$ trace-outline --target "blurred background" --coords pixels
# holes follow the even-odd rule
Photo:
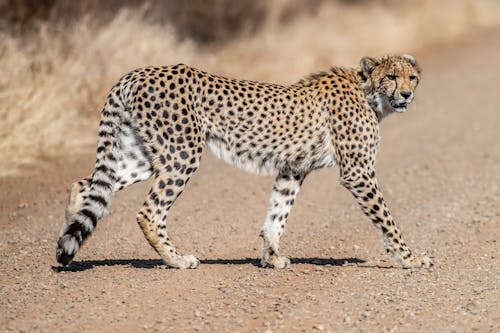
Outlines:
[[[84,0],[0,0],[0,332],[261,332],[500,332],[498,283],[500,224],[500,112],[498,104],[500,81],[500,0]],[[291,256],[294,264],[286,273],[255,268],[260,248],[259,231],[268,203],[273,177],[259,177],[229,166],[205,152],[200,168],[169,214],[169,234],[182,253],[195,253],[204,262],[198,271],[166,271],[133,221],[148,189],[148,181],[115,195],[109,214],[69,268],[55,273],[54,247],[62,223],[70,184],[90,173],[94,165],[99,115],[108,91],[122,75],[139,66],[184,63],[220,75],[288,84],[333,65],[356,66],[363,55],[379,56],[389,53],[413,53],[424,70],[414,101],[406,114],[388,117],[381,124],[382,141],[377,158],[377,176],[391,210],[416,254],[427,253],[436,262],[432,270],[402,270],[384,251],[379,238],[351,196],[338,182],[338,170],[319,170],[309,176],[302,187],[281,244],[284,253]]]
[[[0,176],[14,175],[34,164],[73,152],[92,152],[100,109],[109,88],[125,73],[137,67],[149,65],[164,65],[182,62],[208,71],[234,77],[283,83],[292,83],[308,73],[339,64],[354,66],[363,55],[377,56],[387,53],[431,53],[438,46],[453,43],[468,34],[476,34],[500,25],[500,0],[409,0],[405,1],[389,0],[238,0],[169,0],[165,1],[111,0],[104,1],[38,0],[0,0],[0,157]]]

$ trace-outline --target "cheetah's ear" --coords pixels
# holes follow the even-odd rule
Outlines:
[[[379,63],[377,59],[369,57],[363,57],[360,62],[360,65],[363,72],[366,76],[369,76],[373,71],[376,65]]]
[[[404,54],[401,56],[411,64],[415,66],[416,65],[416,61],[414,57],[408,54]]]
[[[403,53],[402,58],[406,60],[416,69],[419,74],[421,73],[421,69],[418,65],[415,58],[412,56],[408,54],[404,54]]]

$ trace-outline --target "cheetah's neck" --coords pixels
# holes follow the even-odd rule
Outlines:
[[[357,79],[358,77],[358,83],[363,91],[372,110],[376,115],[379,122],[388,115],[394,112],[394,110],[391,106],[388,100],[385,96],[380,96],[375,90],[370,80],[362,73],[361,69],[356,69]]]

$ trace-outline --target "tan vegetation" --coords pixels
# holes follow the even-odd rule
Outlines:
[[[164,11],[181,13],[179,7],[158,4],[154,2],[150,7],[120,6],[111,11],[107,8],[103,17],[90,8],[73,11],[71,20],[58,19],[65,13],[59,9],[56,16],[48,11],[41,14],[42,20],[31,22],[29,32],[14,28],[14,24],[26,24],[25,19],[17,19],[20,14],[3,18],[0,34],[0,154],[0,175],[14,174],[21,167],[47,156],[66,154],[71,150],[92,149],[100,107],[109,87],[122,75],[136,67],[157,64],[187,63],[210,71],[232,76],[288,83],[310,72],[335,64],[354,65],[362,55],[375,55],[393,52],[410,52],[451,40],[470,31],[495,26],[500,23],[500,4],[493,0],[407,1],[403,4],[397,1],[316,1],[306,6],[297,1],[257,2],[258,9],[243,6],[239,11],[230,11],[233,2],[215,1],[209,16],[217,15],[224,22],[226,16],[219,13],[229,11],[232,16],[225,25],[217,26],[218,32],[207,37],[199,37],[203,28],[198,25],[190,32],[190,21],[205,17],[191,8],[182,20],[169,19],[169,15],[159,15]],[[12,5],[10,1],[0,1],[0,7]]]

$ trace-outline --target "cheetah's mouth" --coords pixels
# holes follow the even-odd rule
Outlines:
[[[391,101],[390,103],[392,108],[397,112],[400,113],[406,112],[408,103],[404,101],[400,102],[395,101]]]

